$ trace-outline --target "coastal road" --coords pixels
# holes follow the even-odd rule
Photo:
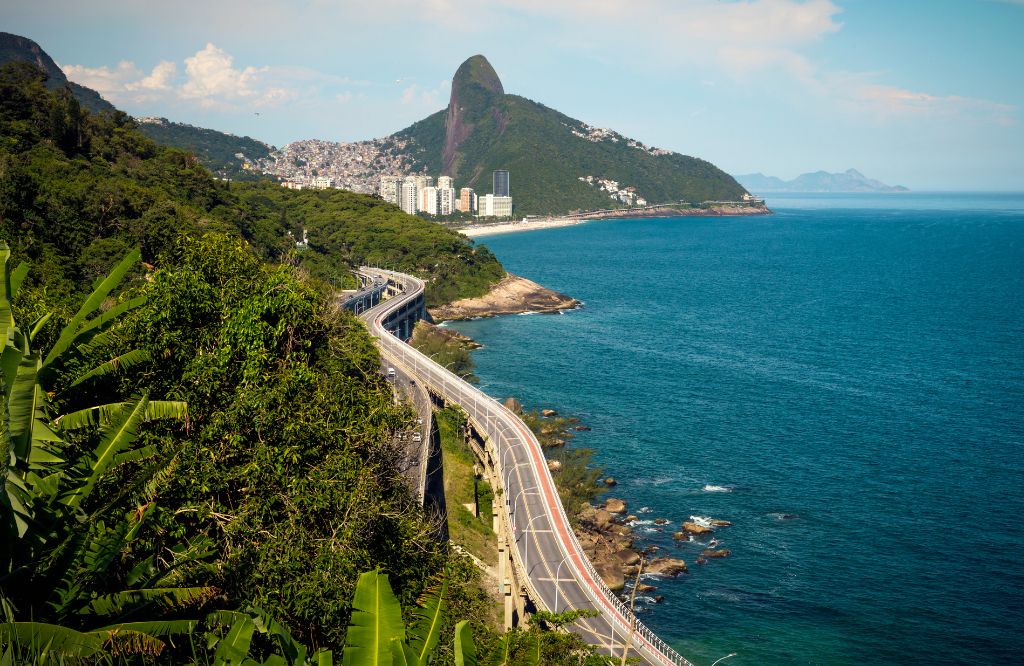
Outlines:
[[[363,274],[385,277],[403,288],[401,293],[361,314],[378,341],[385,361],[442,396],[448,404],[458,404],[487,437],[486,451],[499,475],[504,508],[500,518],[514,539],[512,558],[517,571],[516,579],[526,588],[527,595],[538,608],[555,612],[588,608],[599,612],[598,616],[577,621],[569,628],[605,653],[620,657],[627,644],[631,646],[629,654],[640,658],[644,664],[693,666],[635,618],[624,603],[606,587],[584,553],[569,523],[539,442],[526,425],[510,410],[386,331],[382,323],[386,316],[422,294],[424,283],[412,276],[379,269],[363,268]]]

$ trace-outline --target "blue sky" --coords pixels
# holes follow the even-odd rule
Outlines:
[[[112,0],[0,0],[0,29],[33,38],[78,82],[92,87],[133,115],[154,115],[262,139],[279,146],[304,137],[348,141],[387,135],[446,106],[451,76],[463,59],[480,52],[492,62],[508,92],[526,96],[591,124],[611,128],[651,145],[702,157],[735,174],[759,171],[789,179],[805,171],[857,168],[869,176],[916,189],[1024,189],[1024,0],[948,0],[880,2],[876,0],[499,0],[376,0],[372,3],[331,0],[181,0],[165,3]]]

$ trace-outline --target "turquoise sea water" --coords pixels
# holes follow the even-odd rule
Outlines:
[[[669,534],[641,525],[641,537],[690,562],[691,574],[655,582],[666,602],[646,605],[643,620],[698,665],[736,651],[727,664],[1020,663],[1024,650],[1024,195],[902,195],[898,196],[796,196],[768,201],[778,214],[759,218],[690,218],[614,221],[482,239],[510,270],[581,299],[585,308],[561,315],[516,316],[459,323],[455,327],[486,345],[475,356],[482,387],[497,398],[515,394],[526,404],[581,417],[594,431],[580,433],[574,442],[597,449],[597,458],[621,483],[613,492],[644,518],[666,517],[676,525],[694,515],[732,520],[717,536],[733,555],[701,566],[692,563],[702,543],[674,544]]]

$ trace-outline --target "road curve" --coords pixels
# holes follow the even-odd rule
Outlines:
[[[637,656],[648,665],[693,666],[633,616],[626,605],[606,587],[583,551],[569,523],[539,442],[522,420],[501,404],[392,335],[383,326],[384,318],[423,293],[424,285],[421,280],[405,274],[380,269],[362,268],[361,273],[384,277],[401,287],[401,293],[361,314],[371,332],[379,341],[382,355],[443,397],[447,403],[459,405],[473,421],[476,428],[487,435],[486,452],[500,475],[504,505],[500,518],[515,541],[512,558],[518,574],[515,579],[525,582],[529,598],[540,608],[555,612],[577,609],[592,609],[600,612],[598,616],[577,621],[571,629],[606,654],[621,656],[625,645],[631,645],[630,656]]]

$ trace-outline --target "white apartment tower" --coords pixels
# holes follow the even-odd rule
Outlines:
[[[398,204],[403,211],[409,214],[415,214],[417,209],[417,186],[414,177],[406,177],[400,188],[400,194]]]

